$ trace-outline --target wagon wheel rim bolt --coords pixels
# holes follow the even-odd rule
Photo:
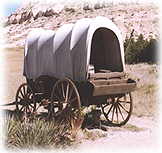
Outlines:
[[[48,112],[48,117],[52,116],[55,119],[59,121],[59,119],[64,118],[63,119],[66,123],[68,119],[69,121],[69,117],[72,121],[72,117],[74,119],[76,119],[76,127],[79,122],[81,118],[81,106],[80,97],[77,89],[73,82],[69,79],[65,78],[58,80],[55,84],[51,93],[51,104],[52,104],[49,114]],[[71,111],[74,109],[76,109],[76,112],[74,113]],[[59,104],[61,106],[62,104],[62,107],[59,108]],[[70,124],[72,123],[67,123]],[[57,117],[58,119],[56,119]]]
[[[36,109],[36,105],[35,98],[32,88],[26,83],[24,83],[20,85],[17,91],[16,96],[15,105],[16,103],[16,111],[18,116],[20,120],[23,120],[22,114],[27,114],[28,117],[30,117],[34,114],[35,114]]]
[[[128,121],[131,115],[133,107],[133,102],[132,98],[131,93],[127,93],[122,96],[123,97],[112,98],[112,102],[108,102],[105,104],[103,104],[101,105],[103,113],[105,117],[109,123],[115,126],[120,126],[125,125]]]

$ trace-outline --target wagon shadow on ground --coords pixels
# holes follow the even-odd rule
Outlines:
[[[93,118],[85,116],[83,121],[82,126],[81,128],[84,129],[84,128],[91,129],[100,129],[104,131],[108,131],[109,127],[113,127],[113,125],[112,125],[105,120],[104,119],[100,119],[100,122],[97,124],[95,123]]]

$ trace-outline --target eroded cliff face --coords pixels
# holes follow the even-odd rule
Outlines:
[[[81,1],[75,2],[64,1],[60,2],[46,1],[39,1],[29,2],[25,3],[18,8],[14,13],[7,17],[2,19],[3,26],[3,35],[5,38],[3,43],[3,47],[15,47],[24,46],[26,37],[29,32],[34,28],[41,28],[46,29],[56,30],[64,24],[73,23],[82,18],[94,18],[98,16],[104,16],[112,20],[119,28],[121,32],[123,39],[125,39],[126,35],[129,36],[132,30],[135,29],[134,36],[136,39],[141,32],[147,39],[152,37],[154,38],[158,37],[159,33],[159,21],[160,17],[158,5],[148,3],[144,4],[125,4],[127,3],[119,4],[113,4],[109,2],[100,1],[96,1],[90,2],[85,2]]]

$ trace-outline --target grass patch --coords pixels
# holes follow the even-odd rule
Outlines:
[[[29,125],[23,124],[19,121],[17,121],[13,118],[6,117],[4,121],[5,144],[5,146],[9,149],[33,149],[48,148],[46,149],[55,148],[65,148],[77,142],[77,138],[74,132],[70,131],[69,132],[68,126],[64,125],[57,125],[53,123],[55,122],[46,122],[43,120],[37,119],[31,123],[27,124]]]
[[[140,86],[137,86],[137,90],[145,92],[143,93],[145,94],[154,94],[154,93],[156,90],[156,85],[154,84],[144,84]]]
[[[86,129],[82,132],[84,133],[84,138],[90,140],[95,140],[102,137],[107,137],[107,134],[109,134],[100,130],[95,130],[97,129],[94,130],[90,130]]]
[[[160,66],[154,64],[140,63],[141,64],[127,65],[126,66],[126,72],[127,72],[129,77],[135,80],[137,83],[136,91],[132,93],[133,101],[133,114],[139,117],[146,116],[156,116],[158,112],[159,111],[158,106],[160,103],[159,89],[159,85],[160,77],[159,79],[160,70]]]
[[[139,132],[143,130],[143,129],[131,124],[129,124],[127,123],[123,128],[130,131],[135,132]]]

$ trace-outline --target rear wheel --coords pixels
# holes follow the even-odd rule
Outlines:
[[[115,126],[120,126],[125,125],[128,121],[131,115],[133,107],[133,102],[132,98],[131,93],[125,93],[127,94],[123,94],[125,95],[120,97],[114,98],[110,98],[108,99],[106,104],[102,104],[101,107],[102,107],[102,111],[105,117],[109,123]]]
[[[17,114],[19,118],[20,119],[22,120],[27,117],[28,118],[33,118],[34,114],[35,116],[36,106],[35,98],[32,88],[26,83],[24,83],[20,85],[17,91],[15,103],[16,104],[16,108]]]
[[[77,89],[75,85],[71,80],[66,78],[62,78],[56,82],[53,88],[51,95],[51,108],[48,114],[48,117],[53,116],[56,121],[60,122],[64,122],[68,123],[71,127],[75,127],[80,126],[81,116],[81,103],[79,94]]]

